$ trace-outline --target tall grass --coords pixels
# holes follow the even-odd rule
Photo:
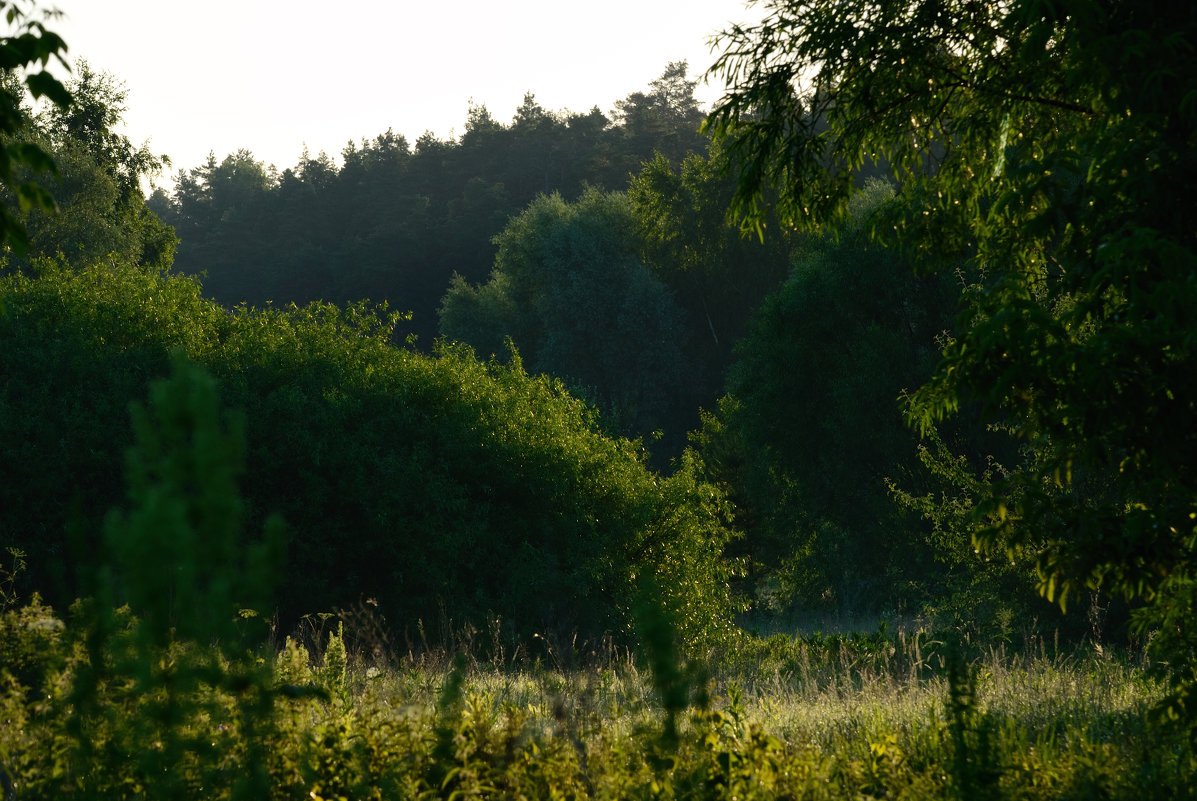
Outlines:
[[[175,719],[148,727],[137,714],[163,705],[131,696],[115,674],[94,692],[85,721],[75,717],[71,689],[87,669],[86,633],[35,603],[4,612],[5,642],[36,641],[38,652],[9,648],[0,691],[0,766],[5,798],[250,798],[238,777],[251,767],[263,772],[269,799],[394,798],[892,798],[925,799],[1192,798],[1195,761],[1188,741],[1148,725],[1147,711],[1163,692],[1135,660],[1087,651],[1073,652],[948,649],[935,637],[884,634],[762,639],[746,636],[732,653],[713,654],[710,671],[685,673],[704,686],[694,688],[674,738],[665,737],[667,718],[653,675],[639,655],[612,645],[544,644],[539,654],[496,647],[502,637],[461,634],[436,643],[394,643],[376,639],[380,627],[364,607],[337,617],[316,617],[277,648],[256,657],[269,667],[266,691],[273,699],[253,720],[245,714],[244,688],[194,682],[174,701]],[[135,757],[162,745],[144,736],[172,725],[185,746],[170,767]],[[169,779],[141,772],[146,764],[175,773]],[[78,737],[93,738],[89,750],[72,745]],[[478,650],[455,647],[472,636]],[[22,681],[11,671],[19,654]],[[174,692],[164,683],[154,694]]]

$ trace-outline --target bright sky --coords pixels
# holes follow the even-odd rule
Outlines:
[[[174,171],[201,165],[211,149],[219,159],[242,147],[282,169],[296,165],[305,143],[313,155],[322,150],[337,158],[346,143],[376,136],[391,127],[413,143],[426,129],[443,139],[463,131],[470,100],[485,106],[498,121],[509,123],[527,90],[547,109],[586,112],[596,105],[608,115],[616,100],[646,89],[671,61],[688,60],[691,78],[701,75],[714,60],[707,38],[732,22],[761,16],[741,0],[458,0],[339,0],[43,0],[38,7],[58,7],[67,17],[50,26],[65,38],[72,58],[85,58],[94,71],[112,73],[128,89],[127,134],[137,145],[149,139],[153,151],[171,156]],[[699,98],[709,105],[721,87],[699,87]]]

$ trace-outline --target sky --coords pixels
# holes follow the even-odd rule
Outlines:
[[[93,71],[110,73],[128,90],[125,135],[172,160],[171,172],[200,166],[212,150],[218,159],[241,148],[281,170],[296,165],[304,148],[338,157],[344,146],[392,129],[412,143],[427,130],[443,140],[462,133],[470,102],[485,106],[497,121],[509,123],[527,91],[547,110],[585,112],[596,106],[608,115],[616,101],[646,88],[673,61],[688,60],[691,78],[700,76],[715,59],[708,39],[731,22],[761,17],[742,0],[509,0],[444,2],[395,0],[44,0],[38,7],[56,7],[66,15],[49,26],[67,41],[70,59],[84,58]],[[698,97],[707,106],[720,95],[722,86],[699,86]]]

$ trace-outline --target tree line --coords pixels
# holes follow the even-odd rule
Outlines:
[[[429,348],[437,335],[436,309],[454,274],[475,282],[486,276],[496,251],[491,240],[508,220],[541,193],[576,199],[587,186],[619,190],[644,161],[660,151],[675,163],[705,147],[697,131],[702,118],[685,61],[671,64],[646,92],[633,92],[606,115],[596,107],[585,113],[547,111],[529,92],[509,123],[504,125],[484,106],[470,107],[461,137],[445,141],[427,132],[413,143],[392,131],[345,145],[338,164],[327,154],[303,154],[296,165],[280,172],[244,150],[177,173],[173,192],[157,191],[149,205],[178,232],[181,242],[174,264],[179,272],[204,275],[207,290],[224,304],[305,303],[312,300],[351,302],[367,298],[413,312],[412,329],[419,347]]]

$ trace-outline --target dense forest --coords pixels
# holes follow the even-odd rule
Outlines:
[[[700,107],[688,63],[676,62],[605,112],[546,111],[530,92],[507,124],[474,105],[458,138],[379,134],[280,171],[243,150],[176,173],[169,187],[144,192],[168,162],[122,133],[129,98],[119,78],[76,60],[65,83],[40,68],[66,51],[31,3],[0,1],[14,31],[3,38],[0,119],[0,720],[20,722],[0,737],[0,798],[173,797],[373,797],[633,797],[1166,797],[1193,790],[1197,663],[1193,630],[1197,404],[1192,355],[1197,266],[1186,189],[1195,167],[1193,13],[1162,4],[912,3],[770,2],[761,25],[725,31],[713,72],[731,87],[711,110]],[[743,688],[820,697],[897,686],[946,693],[930,733],[906,718],[772,731],[746,721]],[[1051,683],[1089,686],[1080,652],[1100,661],[1090,706],[1045,722],[1001,694],[1049,661]],[[505,674],[504,699],[523,669],[561,671],[543,700],[500,703],[469,665]],[[430,708],[396,727],[381,710],[415,699]],[[227,749],[191,730],[227,717]],[[141,739],[157,746],[117,769]],[[612,704],[609,740],[596,694]]]

